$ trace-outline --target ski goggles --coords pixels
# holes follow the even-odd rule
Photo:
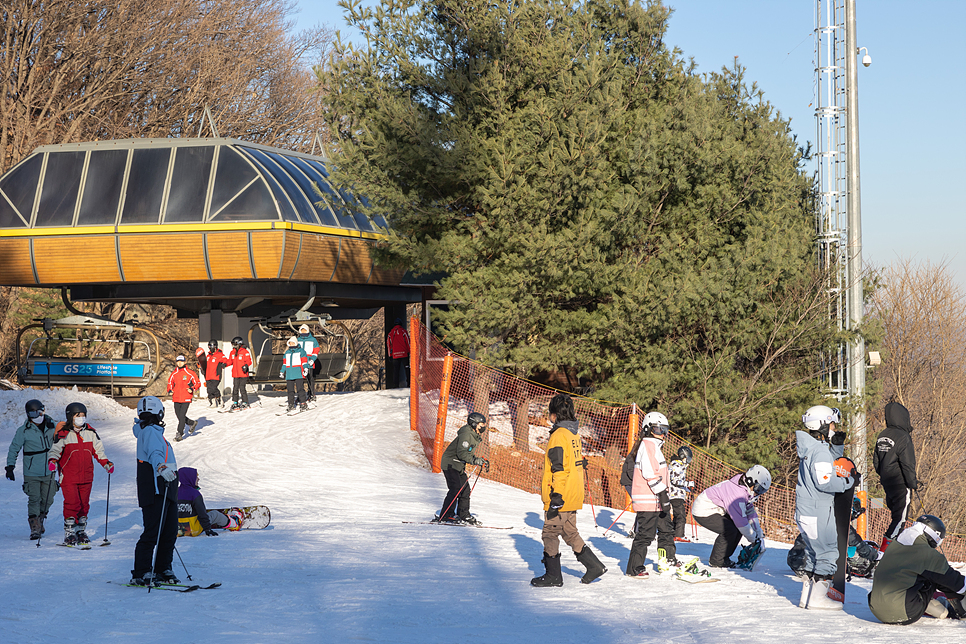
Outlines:
[[[42,417],[45,413],[44,408],[39,410],[32,410],[26,412],[29,419],[34,419]]]

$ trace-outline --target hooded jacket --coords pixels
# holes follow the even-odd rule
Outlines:
[[[474,456],[473,452],[482,440],[481,435],[468,424],[459,429],[456,437],[446,448],[442,454],[440,464],[440,470],[450,468],[464,473],[466,464],[482,464],[482,459]]]
[[[140,507],[150,506],[156,502],[155,496],[161,493],[162,488],[167,490],[167,498],[177,500],[178,485],[176,480],[169,484],[158,474],[158,467],[164,463],[169,468],[177,469],[177,464],[172,446],[163,436],[164,427],[157,424],[147,424],[143,426],[138,420],[133,426],[132,430],[137,439],[136,454],[138,462],[137,469],[137,482],[138,502]]]
[[[559,421],[552,427],[547,447],[541,489],[541,495],[545,511],[549,511],[552,494],[559,494],[563,500],[563,506],[559,508],[560,512],[576,511],[582,509],[584,497],[584,472],[580,462],[587,462],[583,459],[577,421]]]
[[[52,446],[55,427],[55,423],[49,416],[43,415],[43,422],[39,425],[29,419],[17,429],[8,450],[7,465],[12,466],[16,465],[18,455],[22,448],[24,454],[23,467],[23,476],[28,477],[52,477],[53,473],[48,470],[47,464],[49,451]]]
[[[203,497],[198,488],[198,476],[196,468],[186,467],[178,468],[178,506],[179,522],[185,535],[190,536],[197,536],[212,528]]]
[[[634,512],[658,512],[662,509],[658,496],[662,492],[667,492],[669,485],[669,474],[667,464],[660,448],[664,442],[660,439],[649,435],[644,437],[637,452],[631,494]]]
[[[852,477],[839,477],[835,471],[834,460],[844,455],[844,445],[832,445],[816,439],[805,431],[799,430],[796,432],[798,456],[800,460],[796,493],[796,516],[822,517],[832,512],[835,494],[847,490],[853,483]]]
[[[908,410],[901,404],[893,402],[885,406],[885,414],[886,427],[878,436],[873,457],[873,467],[880,477],[881,483],[884,489],[894,490],[900,488],[917,489],[916,463],[915,450],[911,437],[912,427]]]
[[[62,421],[57,426],[53,444],[47,456],[48,461],[57,461],[62,477],[62,482],[67,481],[76,484],[92,483],[94,471],[92,458],[102,466],[107,466],[108,460],[104,452],[100,438],[94,428],[86,423],[83,428],[69,427]]]

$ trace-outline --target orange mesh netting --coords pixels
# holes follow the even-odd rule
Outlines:
[[[487,416],[489,431],[484,433],[479,453],[490,462],[490,470],[482,477],[539,495],[550,424],[546,415],[549,401],[558,391],[505,373],[451,352],[414,317],[410,321],[411,361],[411,428],[418,432],[427,458],[437,473],[442,452],[473,411]],[[588,459],[585,503],[630,512],[628,497],[619,482],[623,460],[636,440],[640,414],[636,405],[621,406],[573,395],[584,457]],[[791,544],[799,532],[794,520],[795,490],[776,484],[755,503],[767,538]],[[668,462],[673,459],[681,446],[687,444],[694,454],[686,478],[695,482],[694,493],[688,497],[688,510],[695,495],[706,488],[743,472],[672,433],[662,448]],[[888,509],[874,509],[859,518],[868,522],[868,538],[879,542],[890,520]],[[966,559],[966,541],[951,534],[942,544],[946,556],[953,561]]]

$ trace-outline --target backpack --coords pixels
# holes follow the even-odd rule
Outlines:
[[[638,438],[630,452],[625,457],[621,472],[620,485],[628,489],[632,488],[633,482],[634,470],[636,466],[636,456],[640,448],[644,436],[643,432],[642,435]]]

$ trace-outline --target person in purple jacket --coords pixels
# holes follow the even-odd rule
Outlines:
[[[732,568],[736,565],[730,558],[739,544],[743,535],[751,544],[758,540],[763,541],[763,533],[754,503],[755,499],[769,489],[771,484],[771,476],[767,469],[760,465],[755,465],[745,472],[710,487],[699,494],[692,505],[692,516],[699,525],[718,534],[709,557],[709,565],[713,567]]]
[[[224,528],[229,527],[230,520],[225,514],[216,510],[207,510],[203,497],[199,490],[200,486],[200,478],[196,469],[189,467],[183,467],[178,470],[179,487],[178,497],[179,536],[198,536],[203,533],[208,536],[219,536],[213,528]]]

